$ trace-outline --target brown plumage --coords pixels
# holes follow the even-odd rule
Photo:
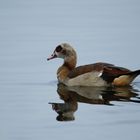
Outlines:
[[[80,66],[72,70],[68,75],[69,78],[73,78],[77,76],[88,72],[95,71],[103,71],[104,73],[116,76],[117,75],[126,73],[130,72],[130,70],[120,67],[116,67],[115,65],[107,63],[103,63],[99,62],[99,63],[92,64]]]

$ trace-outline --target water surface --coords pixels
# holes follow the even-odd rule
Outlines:
[[[58,60],[47,62],[47,58],[58,44],[62,42],[67,42],[74,46],[78,54],[78,65],[92,63],[101,61],[111,63],[135,70],[140,68],[139,57],[140,47],[140,20],[139,16],[140,12],[140,2],[136,0],[131,1],[127,0],[119,0],[115,1],[109,0],[101,0],[73,1],[61,0],[57,1],[47,0],[11,0],[0,1],[0,125],[0,140],[17,140],[21,139],[25,140],[68,139],[77,139],[122,140],[130,140],[139,139],[140,121],[140,76],[135,80],[131,87],[124,88],[102,89],[95,88],[91,89],[86,88],[74,89],[68,89],[62,86],[57,86],[56,73],[57,68],[62,64],[62,60]],[[63,111],[67,117],[63,117]]]

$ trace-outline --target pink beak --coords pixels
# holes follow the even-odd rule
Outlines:
[[[47,59],[48,61],[57,57],[57,54],[56,56],[55,52],[48,58]]]

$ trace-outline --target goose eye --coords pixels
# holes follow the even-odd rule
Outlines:
[[[60,45],[56,47],[56,52],[60,52],[62,49],[61,45]]]

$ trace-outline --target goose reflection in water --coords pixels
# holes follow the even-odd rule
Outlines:
[[[83,103],[94,104],[113,105],[115,105],[110,102],[112,101],[116,101],[131,102],[140,103],[140,98],[139,98],[137,93],[138,91],[129,86],[130,87],[77,87],[79,86],[72,87],[68,87],[62,84],[58,84],[57,90],[58,94],[60,97],[64,102],[65,103],[48,103],[52,105],[52,109],[56,111],[58,115],[56,118],[59,121],[71,121],[75,120],[74,114],[75,112],[78,108],[78,102]]]

